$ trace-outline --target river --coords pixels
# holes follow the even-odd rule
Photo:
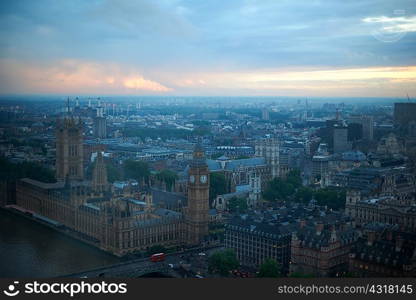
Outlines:
[[[51,277],[74,273],[107,265],[118,263],[121,259],[98,249],[62,234],[48,227],[25,218],[0,209],[0,277]]]

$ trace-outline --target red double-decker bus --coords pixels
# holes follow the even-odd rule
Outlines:
[[[158,262],[166,260],[165,259],[165,253],[159,253],[151,255],[150,260],[150,261],[154,262]]]

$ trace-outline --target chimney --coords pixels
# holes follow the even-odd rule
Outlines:
[[[321,234],[324,228],[324,224],[320,221],[319,220],[316,224],[316,234],[319,235]]]
[[[368,230],[367,237],[367,245],[372,246],[376,238],[376,234],[375,231],[371,231],[373,230],[369,231]]]
[[[401,250],[403,245],[404,239],[403,240],[402,236],[398,235],[396,238],[396,246],[395,248],[396,252],[402,251]]]

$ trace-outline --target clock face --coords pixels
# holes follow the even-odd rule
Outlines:
[[[207,181],[207,176],[206,175],[202,175],[200,178],[201,183],[206,183]]]
[[[193,183],[195,182],[195,178],[192,174],[190,177],[190,182]]]

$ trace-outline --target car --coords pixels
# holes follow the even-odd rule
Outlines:
[[[202,252],[201,252],[197,255],[201,256],[205,256],[206,254]]]

